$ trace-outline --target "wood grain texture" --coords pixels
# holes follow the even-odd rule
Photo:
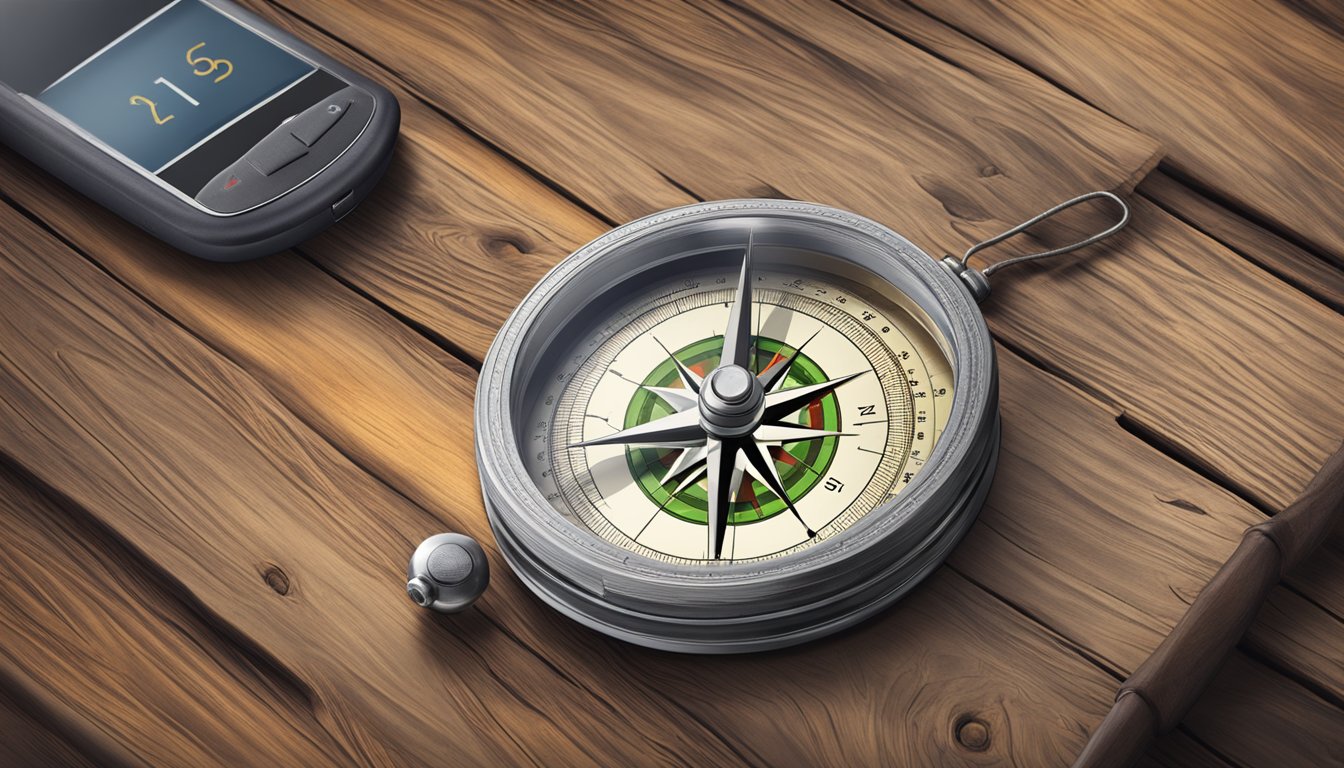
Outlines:
[[[985,520],[960,551],[956,566],[1118,669],[1132,669],[1149,652],[1184,609],[1182,599],[1199,589],[1233,545],[1243,528],[1261,519],[1257,512],[1176,465],[1116,426],[1115,414],[1003,352],[1006,418],[1010,427],[1005,442],[1005,489],[992,497]],[[208,266],[181,261],[108,217],[93,227],[65,225],[63,232],[123,279],[268,382],[284,400],[365,466],[374,467],[411,498],[445,515],[450,525],[488,540],[488,532],[476,511],[478,491],[443,481],[472,471],[460,450],[445,454],[443,446],[467,445],[469,431],[458,415],[469,405],[456,388],[440,384],[426,392],[425,376],[399,357],[424,346],[411,336],[391,346],[397,353],[367,364],[355,356],[397,330],[373,319],[357,323],[311,317],[293,337],[268,331],[271,318],[249,319],[249,306],[289,306],[300,300],[290,286],[301,285],[308,294],[323,284],[294,264],[278,276],[268,269],[232,268],[212,291],[189,290]],[[577,660],[551,639],[566,635],[563,625],[518,634],[565,669],[593,670],[592,661]],[[25,183],[23,202],[51,221],[72,221],[73,204]],[[464,328],[453,306],[445,306],[425,324],[430,333],[465,337],[494,330]],[[356,221],[388,217],[404,205],[394,193]],[[1299,652],[1317,659],[1338,656],[1331,640],[1324,639]],[[304,249],[319,259],[342,229]],[[1095,470],[1101,465],[1128,479],[1129,485],[1117,486]],[[502,609],[499,620],[512,628],[528,618]],[[342,303],[319,287],[311,306]],[[28,181],[32,170],[11,162],[9,176]],[[324,387],[303,386],[317,369]],[[1290,667],[1308,666],[1290,656],[1279,662]],[[412,198],[425,193],[412,184],[404,191]],[[1084,515],[1078,508],[1079,498],[1092,498]],[[431,164],[423,178],[441,176]],[[521,292],[527,287],[516,284],[499,289]],[[1100,561],[1115,567],[1096,571]],[[345,406],[360,403],[358,414]],[[586,227],[584,216],[570,217]],[[1135,582],[1134,569],[1146,577]]]
[[[14,768],[50,768],[55,765],[67,768],[93,768],[99,764],[86,755],[80,752],[66,739],[51,729],[41,717],[30,711],[27,706],[0,690],[0,764]]]
[[[1106,535],[1094,535],[1093,540],[1101,546],[1117,534],[1133,543],[1124,549],[1124,557],[1138,553],[1145,565],[1141,572],[1153,574],[1153,581],[1139,589],[1133,588],[1124,565],[1110,573],[1103,574],[1101,584],[1095,586],[1090,577],[1081,587],[1091,608],[1079,608],[1077,596],[1072,600],[1049,582],[1021,594],[995,572],[1022,573],[1030,570],[1012,559],[1017,555],[1016,547],[1034,547],[1028,563],[1038,557],[1075,558],[1074,565],[1109,556],[1120,560],[1122,556],[1084,547],[1079,551],[1067,551],[1075,540],[1073,528],[1051,541],[1056,547],[1032,541],[1031,535],[1021,535],[1014,541],[1000,541],[999,550],[984,551],[971,548],[967,559],[977,577],[989,573],[989,583],[996,589],[1007,589],[1012,601],[1021,600],[1046,615],[1043,607],[1056,604],[1065,605],[1077,616],[1067,628],[1071,638],[1085,638],[1090,652],[1128,663],[1130,669],[1159,640],[1165,626],[1173,621],[1183,607],[1178,595],[1198,588],[1218,564],[1217,547],[1224,542],[1230,547],[1240,529],[1259,519],[1255,512],[1228,501],[1226,494],[1212,490],[1204,483],[1196,483],[1197,488],[1181,487],[1192,476],[1172,468],[1172,464],[1114,426],[1113,416],[1076,395],[1067,395],[1067,389],[1027,369],[1019,362],[1004,364],[1019,372],[1021,397],[1010,398],[1020,404],[1039,402],[1041,408],[1058,414],[1061,402],[1074,402],[1079,418],[1060,421],[1058,432],[1042,433],[1037,425],[1050,421],[1043,413],[1030,410],[1008,416],[1016,424],[1032,424],[1020,452],[1031,464],[1022,471],[1010,468],[1007,475],[1023,477],[1033,484],[1039,480],[1039,469],[1032,471],[1032,464],[1070,463],[1070,457],[1081,455],[1083,448],[1096,444],[1131,444],[1130,452],[1146,455],[1146,461],[1155,467],[1167,467],[1169,477],[1145,480],[1166,495],[1155,494],[1147,506],[1155,509],[1154,519],[1165,522],[1173,507],[1160,499],[1182,499],[1189,504],[1201,503],[1215,510],[1230,507],[1231,515],[1214,516],[1215,523],[1195,536],[1186,547],[1152,553],[1145,550],[1149,543],[1137,538],[1133,525],[1119,526],[1116,532],[1102,528]],[[143,293],[162,303],[175,315],[231,351],[231,355],[258,369],[267,381],[277,381],[279,391],[298,391],[296,384],[304,379],[306,363],[288,364],[289,354],[266,355],[264,360],[248,348],[256,344],[235,332],[235,319],[226,324],[211,320],[201,308],[210,306],[210,297],[175,296],[160,285],[156,269],[147,272],[138,265],[151,246],[148,242],[129,250],[140,255],[131,260],[113,253],[113,244],[135,236],[118,230],[113,222],[94,228],[94,235],[70,228],[70,236],[87,245],[92,252],[102,254],[102,259]],[[414,499],[423,499],[429,507],[447,507],[454,488],[434,489],[443,485],[435,474],[445,457],[434,456],[429,444],[421,444],[411,431],[410,422],[437,426],[447,434],[453,428],[427,410],[418,413],[408,422],[398,422],[395,429],[385,429],[382,433],[398,435],[400,446],[372,439],[359,428],[330,428],[338,419],[340,399],[327,398],[323,393],[309,393],[297,408],[303,413],[313,413],[313,421],[329,426],[325,431],[358,456],[362,463],[380,463]],[[1074,509],[1079,494],[1061,483],[1043,503],[1038,492],[1023,494],[1028,504],[1008,504],[1008,519],[1022,518],[1031,526],[1032,510],[1042,510],[1045,517],[1040,525],[1051,526],[1056,518],[1078,519],[1077,526],[1084,530],[1098,523],[1090,516],[1078,516]],[[1118,623],[1108,599],[1097,600],[1108,590],[1132,590],[1134,603],[1144,605],[1168,604],[1168,608],[1154,619],[1147,611],[1140,611],[1137,618],[1121,612],[1122,620],[1138,621],[1142,628],[1137,632]],[[1160,532],[1160,537],[1179,542],[1192,538],[1190,527],[1178,525],[1169,530],[1161,530],[1160,524],[1148,534]],[[1127,462],[1112,455],[1103,457],[1102,464],[1119,465],[1125,476],[1142,476],[1142,469],[1136,469],[1133,459]],[[1102,497],[1117,495],[1118,488],[1107,488],[1099,476],[1097,486],[1087,486],[1086,491]],[[338,334],[351,346],[363,346],[351,340],[363,338],[359,330],[346,326]],[[36,200],[36,204],[48,218],[65,219],[51,204]],[[1034,456],[1039,450],[1038,441],[1059,445],[1058,451],[1044,457]],[[430,326],[430,331],[450,334],[463,331],[445,324]],[[332,343],[306,337],[301,343],[323,350]],[[407,394],[393,399],[400,404],[416,393],[403,385],[397,386]],[[358,366],[364,372],[356,378],[366,382],[374,366]],[[1125,496],[1096,506],[1125,506]],[[438,286],[439,291],[461,291],[468,300],[463,286]],[[1119,632],[1123,640],[1111,640],[1102,635],[1105,631]],[[247,315],[241,308],[221,315],[228,317]],[[1069,443],[1062,437],[1079,433],[1078,444]],[[1194,558],[1203,558],[1202,565],[1192,569],[1187,564]],[[1043,387],[1057,394],[1049,398],[1039,397]],[[324,250],[310,245],[307,250],[320,257]],[[1011,499],[1021,488],[1011,487],[1007,493]],[[388,386],[385,381],[371,381],[372,386]],[[1328,645],[1317,649],[1318,654],[1328,654]],[[349,362],[331,368],[338,371],[349,366]],[[1077,476],[1089,475],[1086,469],[1078,468]],[[276,297],[267,297],[266,304],[277,303]],[[165,259],[164,264],[176,265],[180,262]],[[447,465],[461,468],[461,460]],[[1059,581],[1067,582],[1067,578],[1052,574]],[[174,269],[192,269],[189,263]],[[190,284],[189,280],[176,280],[177,284]],[[1173,591],[1172,579],[1181,587]],[[15,169],[12,174],[22,174],[22,169]],[[293,297],[278,302],[286,305]],[[1047,623],[1059,617],[1049,616]]]
[[[1155,651],[1121,684],[1115,705],[1093,733],[1074,768],[1097,768],[1132,765],[1156,735],[1172,730],[1188,712],[1255,619],[1271,589],[1311,553],[1344,516],[1344,444],[1327,460],[1293,505],[1270,518],[1247,529],[1233,554],[1224,562]]]
[[[304,689],[261,659],[244,654],[235,643],[189,609],[165,584],[172,580],[145,567],[140,559],[88,522],[40,494],[6,468],[0,470],[0,592],[0,676],[22,686],[27,697],[53,701],[44,718],[76,743],[100,745],[98,762],[117,759],[161,765],[347,765],[351,759],[319,726]]]
[[[1344,404],[1324,382],[1344,380],[1344,317],[1280,281],[1138,196],[1131,200],[1134,225],[1081,260],[1028,266],[1001,281],[985,310],[992,329],[1007,342],[1117,405],[1132,423],[1268,510],[1287,506],[1344,434]],[[1078,322],[1093,315],[1106,318],[1106,322]]]
[[[1166,170],[1158,170],[1145,176],[1136,190],[1174,216],[1336,310],[1344,311],[1344,269],[1265,229],[1173,178]],[[907,2],[871,3],[857,5],[856,10],[892,33],[932,51],[990,83],[1001,92],[1053,111],[1081,103],[1066,91]]]
[[[1147,176],[1137,191],[1171,214],[1293,286],[1339,312],[1344,312],[1344,268],[1327,262],[1201,195],[1161,171]]]
[[[1344,38],[1278,0],[1248,0],[1232,5],[1211,0],[1164,2],[1075,3],[1064,0],[1037,0],[993,3],[982,0],[915,1],[916,5],[1037,72],[1138,129],[1163,141],[1170,165],[1247,210],[1305,240],[1344,266],[1344,222],[1337,213],[1344,207],[1344,138],[1337,127],[1344,118]],[[880,16],[881,3],[859,0],[858,4]]]
[[[1060,199],[1089,189],[1130,187],[1152,165],[1157,144],[1097,112],[1053,100],[1062,116],[999,96],[987,83],[881,31],[830,2],[643,4],[547,4],[477,2],[375,8],[364,3],[285,0],[280,3],[347,40],[355,39],[435,104],[614,220],[624,220],[689,201],[687,189],[704,198],[781,195],[831,201],[862,191],[885,205],[861,207],[859,213],[904,212],[896,223],[926,240],[944,222],[946,208],[957,209],[989,231],[1019,220]]]
[[[1340,403],[1318,382],[1344,376],[1340,320],[1285,285],[1265,278],[1263,273],[1158,209],[1147,205],[1134,227],[1154,229],[1155,237],[1130,236],[1087,264],[1062,264],[1008,277],[989,307],[991,326],[1021,350],[1114,403],[1114,411],[1178,449],[1195,464],[1206,466],[1267,507],[1290,500],[1344,427]],[[493,324],[479,331],[466,327],[452,305],[469,302],[478,285],[505,294],[512,283],[515,299],[482,307],[499,321],[523,290],[514,274],[536,274],[512,258],[500,265],[477,250],[467,252],[479,279],[466,288],[433,266],[440,259],[416,257],[411,241],[387,225],[401,205],[389,200],[386,209],[367,216],[359,234],[336,230],[323,239],[317,253],[389,253],[388,257],[353,260],[346,277],[427,327],[458,338],[489,339]],[[414,259],[427,265],[416,269],[421,285],[437,285],[457,295],[445,310],[424,301],[424,287],[406,291],[384,274],[385,265]],[[971,46],[946,51],[1004,88],[1040,88],[1038,79],[986,66],[984,52]],[[1344,571],[1326,564],[1295,580],[1337,612]],[[1336,669],[1339,655],[1328,642],[1320,646],[1334,665],[1287,648],[1290,669]],[[561,234],[561,249],[593,236],[590,220],[579,215],[574,235]],[[545,267],[557,252],[534,229],[526,234]],[[1209,559],[1202,574],[1184,583],[1182,595],[1197,591],[1218,561]],[[920,39],[923,44],[946,46],[957,39],[935,29]],[[435,133],[423,138],[408,116],[408,139],[433,145],[441,142]],[[1243,518],[1222,533],[1229,547],[1251,518]],[[1081,323],[1075,320],[1100,311],[1115,322]],[[1335,620],[1308,613],[1327,637]],[[432,179],[462,172],[436,166],[426,177]],[[1170,626],[1184,605],[1172,602],[1165,626]],[[483,354],[484,345],[463,347],[470,353]],[[1287,357],[1268,362],[1266,349]],[[1149,635],[1145,648],[1153,648],[1160,635]],[[1341,680],[1340,674],[1328,676],[1332,690]],[[1253,643],[1274,631],[1253,632]],[[475,161],[470,154],[458,156],[463,164]],[[1262,424],[1278,425],[1267,436]]]
[[[669,751],[637,723],[665,721],[654,699],[631,700],[623,711],[637,726],[615,734],[607,725],[610,708],[494,624],[489,607],[451,623],[411,608],[398,588],[406,557],[419,537],[443,524],[369,476],[317,436],[239,369],[115,284],[111,278],[8,210],[2,212],[3,270],[9,289],[0,322],[10,342],[0,372],[0,415],[9,456],[42,481],[62,491],[181,584],[219,624],[267,653],[311,690],[318,721],[357,763],[379,764],[436,763],[449,742],[463,761],[475,764],[532,761],[560,753],[576,760],[625,762]],[[677,744],[680,759],[697,762],[732,759],[722,743],[701,734]]]
[[[1208,743],[1215,744],[1242,765],[1275,768],[1287,766],[1334,766],[1344,763],[1344,724],[1338,707],[1322,706],[1323,702],[1301,686],[1282,686],[1274,681],[1273,673],[1240,654],[1233,654],[1215,678],[1205,694],[1186,717],[1187,726],[1204,734]],[[1252,718],[1258,721],[1255,728],[1238,725]],[[1286,754],[1284,750],[1289,743],[1295,745],[1293,754]]]

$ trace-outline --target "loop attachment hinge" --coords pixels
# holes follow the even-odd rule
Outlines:
[[[976,269],[965,264],[951,255],[945,257],[940,261],[952,274],[958,278],[969,291],[976,302],[981,303],[990,295],[991,289],[989,281],[983,273]]]

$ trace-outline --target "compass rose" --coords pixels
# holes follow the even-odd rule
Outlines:
[[[714,559],[721,559],[730,511],[746,475],[773,492],[787,507],[810,538],[816,535],[804,520],[788,494],[769,449],[798,442],[853,435],[788,422],[800,410],[868,371],[862,371],[807,385],[783,389],[787,375],[809,341],[799,344],[787,358],[754,374],[749,367],[755,355],[752,336],[752,240],[749,236],[717,366],[702,378],[664,347],[684,388],[640,385],[674,409],[672,413],[603,437],[570,444],[570,448],[613,445],[681,450],[663,478],[665,482],[681,478],[670,496],[675,497],[704,478],[708,487],[708,549]]]

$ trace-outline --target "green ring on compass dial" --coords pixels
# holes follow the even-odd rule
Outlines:
[[[676,449],[632,448],[626,452],[631,474],[647,497],[665,513],[700,524],[707,524],[709,500],[703,483],[697,483],[672,498],[676,483],[673,479],[664,480]],[[823,439],[793,443],[778,450],[790,456],[776,455],[783,485],[790,499],[796,504],[822,481],[836,455],[839,437],[828,437]],[[743,489],[749,489],[748,500],[738,500],[730,508],[728,525],[744,525],[763,521],[787,510],[785,502],[758,482],[744,478]],[[629,428],[675,412],[664,400],[646,389],[638,389],[634,394],[626,411],[624,428]],[[705,373],[717,364],[723,347],[723,336],[693,342],[674,352],[676,358],[698,373]],[[837,431],[842,427],[837,396],[832,392],[800,413],[796,423],[816,429]],[[799,353],[783,380],[784,389],[826,382],[826,373],[805,353]],[[755,373],[774,363],[778,364],[793,351],[788,345],[773,339],[755,337]],[[652,370],[641,383],[645,386],[674,387],[680,383],[674,362],[669,358]]]

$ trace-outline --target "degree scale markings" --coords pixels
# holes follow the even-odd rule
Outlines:
[[[806,540],[803,525],[788,513],[730,523],[723,544],[723,558],[744,561],[779,557],[840,531],[905,487],[919,468],[917,463],[906,466],[913,450],[927,458],[946,415],[937,405],[951,400],[951,370],[936,343],[905,310],[855,287],[773,271],[761,271],[753,282],[752,353],[755,367],[766,368],[777,357],[787,358],[812,337],[803,354],[813,353],[826,378],[863,371],[873,372],[835,390],[838,424],[832,431],[843,433],[828,469],[770,449],[778,472],[794,476],[785,489],[810,481],[810,489],[795,505],[819,536]],[[625,459],[625,446],[563,450],[566,445],[613,434],[626,424],[626,406],[651,372],[694,345],[721,338],[737,274],[704,271],[633,297],[585,332],[570,335],[577,340],[537,396],[532,410],[529,464],[539,487],[561,514],[619,546],[665,562],[692,563],[714,562],[706,544],[706,528],[663,510],[672,499],[664,496],[661,504],[639,488]],[[702,378],[717,363],[717,352],[707,367],[698,359],[691,367]],[[810,405],[787,422],[808,424]],[[686,381],[676,374],[665,386],[683,388]],[[777,498],[758,482],[751,486],[768,499]],[[664,475],[665,491],[679,485]],[[665,468],[679,453],[665,453]],[[666,413],[676,409],[659,400]]]

